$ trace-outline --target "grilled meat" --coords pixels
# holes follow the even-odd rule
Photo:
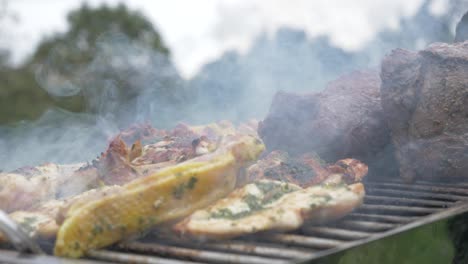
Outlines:
[[[298,158],[291,158],[286,152],[278,151],[272,151],[271,153],[248,168],[244,183],[249,183],[255,180],[264,179],[278,180],[296,184],[302,187],[308,187],[323,182],[333,174],[338,174],[342,175],[347,183],[359,182],[368,172],[368,166],[355,159],[345,159],[337,161],[335,164],[327,166],[318,156],[310,153],[305,154]]]
[[[121,133],[111,141],[107,150],[90,165],[84,166],[77,170],[71,170],[71,175],[77,173],[94,175],[92,183],[88,188],[95,188],[77,195],[70,195],[72,191],[65,188],[81,178],[67,177],[65,181],[57,174],[54,194],[44,198],[39,207],[30,205],[30,209],[14,212],[9,215],[24,227],[32,237],[47,238],[57,236],[55,254],[59,256],[79,257],[91,249],[99,248],[141,233],[159,224],[169,224],[198,210],[211,212],[207,219],[195,217],[196,213],[177,225],[176,231],[212,238],[230,237],[265,230],[289,230],[297,228],[305,221],[324,221],[340,217],[355,208],[362,200],[363,188],[356,184],[346,187],[346,183],[359,181],[367,172],[367,166],[354,159],[341,160],[327,167],[316,155],[306,154],[297,158],[291,158],[284,152],[272,152],[256,164],[246,169],[249,164],[256,160],[265,147],[256,136],[255,123],[244,125],[236,129],[228,121],[204,126],[192,127],[181,124],[171,131],[152,130],[147,127],[134,127],[131,133]],[[214,221],[213,231],[204,232],[206,221]],[[287,213],[272,222],[278,209]],[[236,186],[241,187],[224,199]],[[216,202],[213,206],[205,210],[200,209]],[[138,133],[139,137],[132,137],[132,133]],[[238,222],[246,228],[236,227]],[[108,186],[96,188],[103,184]]]
[[[59,227],[67,215],[69,210],[74,207],[114,194],[122,190],[122,186],[107,186],[97,189],[90,190],[80,194],[64,199],[55,200],[55,199],[50,200],[30,210],[20,210],[9,214],[9,217],[19,224],[29,234],[31,238],[41,238],[46,239],[55,237],[59,229]],[[0,232],[0,242],[5,240],[5,239]]]
[[[338,161],[332,165],[327,167],[327,171],[331,174],[337,174],[342,175],[344,182],[348,184],[359,182],[367,175],[368,171],[368,166],[358,160],[349,158],[347,159],[343,159]]]
[[[138,178],[143,178],[167,167],[173,166],[180,162],[213,152],[218,146],[222,137],[232,135],[237,133],[236,129],[227,121],[203,126],[192,127],[182,124],[171,130],[157,130],[148,125],[136,125],[122,132],[111,141],[107,150],[91,164],[59,165],[50,163],[35,167],[24,167],[13,172],[0,174],[0,209],[11,212],[10,216],[20,224],[27,223],[27,229],[32,236],[41,238],[53,236],[57,233],[59,226],[68,215],[68,210],[106,196],[118,190],[120,185],[127,183]],[[246,130],[245,125],[241,134],[255,133]],[[104,184],[110,187],[98,188]],[[129,148],[128,146],[131,141],[135,142]]]
[[[269,180],[260,180],[236,190],[227,197],[219,201],[207,209],[198,210],[178,224],[174,228],[176,232],[200,239],[224,239],[264,231],[285,231],[300,228],[304,222],[320,223],[335,220],[349,213],[362,203],[364,195],[364,186],[360,183],[350,185],[340,184],[328,184],[312,186],[304,189],[296,185],[279,181]]]
[[[107,150],[94,164],[98,169],[101,180],[106,184],[116,184],[120,185],[140,177],[153,173],[162,168],[182,162],[214,151],[217,147],[217,143],[223,136],[236,134],[237,132],[230,122],[222,122],[199,126],[189,126],[184,124],[180,124],[170,131],[158,131],[141,139],[137,139],[129,148],[126,142],[130,136],[128,132],[125,135],[126,141],[120,134],[112,140]],[[144,127],[146,132],[149,129]]]
[[[352,157],[361,160],[370,166],[374,172],[383,173],[392,173],[388,169],[394,167],[393,153],[391,151],[389,130],[385,121],[380,99],[380,80],[378,71],[357,71],[343,76],[329,83],[321,92],[308,94],[298,94],[282,92],[278,92],[273,99],[268,115],[259,125],[258,133],[266,145],[269,151],[276,150],[283,150],[292,155],[301,155],[310,151],[314,151],[323,159],[328,162],[333,162],[337,160]]]
[[[407,51],[400,49],[395,50],[382,61],[382,84],[381,88],[382,102],[386,120],[391,130],[397,158],[400,166],[400,176],[409,181],[419,178],[434,179],[448,179],[456,177],[468,177],[468,92],[466,82],[466,78],[468,71],[468,42],[462,42],[454,44],[435,43],[418,52]]]
[[[284,152],[274,151],[247,169],[247,179],[254,182],[237,189],[228,196],[206,209],[199,210],[176,225],[174,229],[177,233],[185,234],[200,239],[212,239],[227,238],[269,230],[291,230],[299,228],[305,221],[314,222],[324,222],[334,220],[345,215],[361,204],[364,196],[364,186],[359,183],[368,172],[367,166],[358,160],[352,159],[339,160],[333,165],[325,166],[316,155],[307,154],[298,159],[292,159]]]
[[[27,209],[40,203],[57,197],[64,194],[71,195],[81,192],[94,185],[97,179],[97,173],[92,171],[83,170],[79,170],[84,164],[66,165],[60,165],[48,163],[43,165],[35,167],[25,167],[9,173],[0,173],[0,209],[9,212],[22,209]],[[71,186],[73,190],[70,190]]]
[[[56,216],[59,210],[64,203],[64,201],[58,200],[51,200],[43,204],[32,210],[26,211],[16,211],[8,216],[20,225],[27,234],[32,238],[42,238],[46,239],[55,237],[56,234],[59,227],[56,221]],[[5,236],[4,238],[0,232],[0,242],[5,241]]]
[[[221,122],[202,126],[192,127],[182,124],[171,130],[157,130],[148,125],[136,125],[122,132],[110,141],[109,148],[90,164],[61,165],[49,163],[34,167],[24,167],[10,173],[0,173],[0,209],[9,212],[20,210],[26,210],[48,200],[66,198],[103,185],[121,185],[137,178],[152,174],[165,167],[174,165],[183,161],[212,152],[217,148],[219,139],[223,136],[237,133],[236,129],[229,122]]]
[[[57,256],[79,257],[89,250],[109,245],[126,237],[137,234],[160,223],[173,220],[187,215],[196,210],[204,207],[223,197],[234,189],[238,171],[249,163],[257,159],[264,148],[263,142],[250,135],[228,139],[232,142],[224,144],[214,152],[159,171],[152,175],[137,179],[123,186],[123,191],[70,208],[64,221],[59,230],[54,251]]]

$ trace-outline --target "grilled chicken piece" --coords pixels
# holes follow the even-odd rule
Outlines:
[[[102,185],[101,181],[108,184],[123,184],[132,181],[127,187],[135,186],[140,187],[153,181],[154,177],[148,176],[158,172],[159,175],[179,173],[202,166],[206,166],[208,162],[212,162],[212,155],[202,156],[216,150],[220,146],[225,146],[220,140],[224,137],[234,142],[239,135],[228,123],[221,125],[215,124],[204,127],[192,127],[181,125],[172,131],[152,131],[145,127],[146,133],[137,129],[131,133],[124,132],[112,140],[107,151],[91,165],[84,166],[80,164],[75,166],[48,164],[39,167],[23,168],[10,175],[4,174],[0,178],[0,208],[9,212],[16,211],[9,215],[17,222],[25,226],[32,237],[46,238],[55,236],[61,223],[69,216],[69,211],[104,197],[121,190],[119,186],[113,186],[85,191]],[[126,141],[135,139],[132,133],[138,133],[144,136],[128,149]],[[179,167],[178,171],[173,169],[163,170],[179,163],[186,159],[196,158],[189,163]],[[247,126],[241,134],[252,134]]]
[[[55,235],[59,227],[55,220],[60,207],[64,204],[64,201],[58,200],[51,200],[34,209],[30,211],[17,211],[9,215],[10,218],[19,224],[28,235],[32,238],[36,238],[38,237],[46,239],[55,237]],[[0,242],[6,241],[6,239],[0,232]]]
[[[80,206],[84,204],[122,191],[122,187],[115,185],[113,186],[107,186],[97,189],[90,190],[75,196],[69,198],[57,200],[50,200],[33,209],[26,211],[27,210],[16,211],[10,214],[9,217],[20,225],[28,233],[31,238],[38,238],[47,239],[55,237],[63,220],[67,217],[68,212],[72,207]],[[0,232],[0,242],[6,241],[6,239]]]
[[[337,161],[334,165],[325,166],[316,155],[306,154],[298,158],[292,159],[285,152],[274,151],[247,169],[246,181],[254,182],[236,190],[226,198],[219,201],[207,209],[199,210],[178,224],[174,228],[177,232],[201,239],[213,239],[228,238],[268,230],[293,230],[299,228],[305,221],[312,222],[324,222],[337,219],[345,215],[361,204],[364,196],[364,187],[360,182],[368,171],[368,166],[355,159],[345,159]]]
[[[109,185],[114,184],[122,184],[138,177],[139,175],[130,162],[130,152],[125,142],[118,136],[111,141],[107,150],[105,153],[103,153],[98,161],[94,162],[94,165],[97,169],[101,179],[104,183]]]
[[[343,159],[338,161],[333,165],[327,167],[328,171],[333,174],[339,174],[343,176],[343,180],[348,184],[354,183],[362,181],[363,177],[368,174],[368,166],[358,160],[349,158],[347,159]]]
[[[82,256],[86,251],[106,246],[130,236],[138,234],[158,224],[184,217],[196,210],[206,206],[225,196],[234,189],[238,173],[241,168],[256,160],[265,147],[258,138],[250,136],[228,137],[230,143],[224,144],[214,152],[161,170],[152,175],[137,179],[123,186],[124,190],[115,194],[70,208],[65,219],[58,232],[54,253],[59,256],[76,257]]]
[[[278,151],[271,151],[267,156],[248,168],[246,176],[243,182],[246,183],[261,179],[267,179],[284,181],[298,185],[302,187],[306,187],[318,184],[324,181],[334,174],[340,174],[339,178],[344,180],[347,184],[358,182],[368,173],[368,167],[363,163],[354,159],[345,159],[337,161],[335,164],[327,166],[324,163],[317,155],[310,154],[305,154],[298,158],[291,158],[286,152]]]
[[[0,209],[9,213],[18,210],[26,210],[49,200],[60,199],[73,196],[102,185],[121,185],[137,178],[152,174],[165,167],[174,165],[183,161],[212,152],[217,148],[219,139],[224,134],[234,134],[238,132],[229,122],[221,122],[204,126],[192,127],[182,124],[171,130],[157,130],[146,124],[133,126],[122,132],[110,142],[108,150],[90,164],[83,164],[61,165],[49,163],[34,167],[24,167],[9,173],[0,173]],[[132,143],[131,147],[127,147]]]
[[[48,163],[43,165],[35,167],[25,167],[9,173],[0,173],[0,209],[7,212],[11,212],[16,210],[27,209],[40,203],[60,196],[64,196],[76,194],[88,189],[95,184],[97,179],[97,172],[91,169],[82,168],[83,164],[60,165]]]
[[[56,187],[56,180],[54,176],[52,180],[50,176],[40,176],[28,178],[19,174],[7,173],[9,174],[0,174],[0,209],[1,209],[7,212],[11,212],[17,210],[30,207],[41,202],[55,197]]]
[[[267,156],[248,168],[247,173],[247,179],[245,183],[253,182],[254,180],[263,179],[269,179],[290,182],[302,186],[310,185],[311,184],[322,181],[328,174],[328,173],[317,158],[310,157],[294,158],[289,157],[288,153],[280,151],[273,151],[267,155]]]
[[[147,136],[141,140],[137,139],[130,148],[127,145],[128,138],[132,138],[128,132],[124,134],[120,134],[112,140],[107,150],[94,164],[98,169],[100,177],[105,184],[116,184],[120,185],[140,177],[156,172],[158,169],[179,163],[214,151],[217,147],[220,139],[224,136],[238,134],[236,130],[231,123],[225,121],[201,126],[189,126],[184,124],[180,124],[170,131],[146,132],[153,136]],[[143,129],[147,131],[150,129],[146,127]]]
[[[285,231],[299,229],[305,222],[320,223],[330,221],[341,218],[356,208],[362,203],[365,192],[364,187],[360,182],[348,186],[344,184],[330,185],[332,184],[312,186],[304,189],[294,184],[271,180],[260,180],[236,190],[227,197],[219,201],[207,209],[198,210],[178,224],[174,228],[176,232],[195,238],[203,240],[208,239],[224,239],[264,231]]]

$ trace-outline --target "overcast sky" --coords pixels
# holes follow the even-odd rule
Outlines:
[[[90,5],[95,6],[104,2],[113,5],[123,2],[132,8],[140,10],[156,25],[172,52],[174,64],[187,79],[194,75],[204,63],[214,60],[225,51],[231,49],[246,51],[254,38],[261,32],[265,31],[271,34],[279,27],[286,26],[304,29],[310,38],[319,34],[329,34],[333,43],[346,49],[356,49],[372,38],[377,31],[384,27],[398,27],[398,19],[402,16],[409,16],[415,13],[423,1],[419,0],[255,0],[154,0],[129,0],[125,1],[109,0],[87,0]],[[42,36],[67,30],[65,16],[70,10],[78,7],[82,2],[74,0],[9,0],[8,9],[15,15],[15,19],[9,19],[8,23],[3,23],[4,39],[0,40],[1,44],[12,50],[15,63],[32,52]],[[434,13],[443,12],[448,0],[433,0],[431,8]]]

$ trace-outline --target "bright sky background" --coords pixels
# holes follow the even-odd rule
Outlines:
[[[287,26],[304,29],[310,37],[325,33],[329,34],[333,43],[346,49],[356,49],[372,38],[377,31],[384,27],[398,27],[398,19],[402,16],[409,16],[415,13],[423,0],[254,0],[133,0],[122,1],[112,0],[87,0],[89,4],[94,6],[104,2],[112,5],[123,2],[132,8],[140,10],[156,25],[172,52],[174,63],[184,77],[188,78],[194,75],[204,63],[214,60],[227,50],[234,49],[246,51],[254,38],[261,32],[265,31],[271,34],[281,26]],[[82,1],[70,0],[9,0],[8,7],[17,17],[16,22],[9,20],[0,30],[7,32],[6,38],[0,40],[0,44],[12,50],[14,62],[20,62],[26,55],[31,54],[42,36],[66,30],[66,13],[80,5]],[[434,13],[443,12],[448,0],[434,0],[431,6]]]

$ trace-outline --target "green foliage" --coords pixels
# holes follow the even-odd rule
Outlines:
[[[76,112],[99,112],[99,102],[90,102],[90,96],[99,96],[103,91],[103,86],[114,85],[120,101],[130,101],[135,97],[139,87],[132,87],[143,84],[128,81],[135,73],[135,67],[127,66],[113,69],[113,60],[116,54],[125,54],[125,46],[115,48],[108,45],[113,43],[112,37],[119,36],[125,39],[127,46],[138,46],[142,50],[149,50],[161,57],[157,66],[161,72],[171,69],[171,75],[161,81],[165,89],[173,89],[179,80],[179,76],[174,70],[169,58],[169,50],[163,42],[161,37],[149,20],[139,12],[130,10],[123,4],[113,7],[103,5],[96,8],[83,4],[80,8],[68,14],[68,31],[45,39],[40,43],[32,56],[19,69],[6,66],[7,57],[1,54],[0,81],[0,124],[11,123],[21,120],[30,120],[38,118],[46,110],[52,107],[57,107]],[[96,58],[100,58],[98,69],[93,69],[96,65]],[[161,93],[173,94],[171,90],[167,91],[161,88]],[[128,56],[119,58],[127,61]],[[111,54],[105,54],[107,50],[111,50]]]
[[[103,5],[95,10],[84,3],[78,10],[73,11],[68,15],[67,20],[70,28],[65,34],[52,37],[51,39],[45,40],[40,44],[32,58],[31,63],[38,62],[40,63],[47,59],[51,50],[58,45],[71,45],[77,47],[77,50],[66,49],[66,47],[58,48],[66,51],[68,62],[72,64],[90,62],[93,58],[96,51],[96,42],[101,35],[106,32],[118,32],[122,33],[133,40],[137,40],[166,55],[169,55],[169,50],[163,42],[159,34],[148,19],[138,12],[129,10],[123,3],[114,8]]]

